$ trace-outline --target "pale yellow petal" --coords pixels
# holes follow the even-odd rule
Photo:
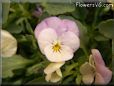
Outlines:
[[[51,77],[52,74],[47,74],[45,77],[45,79],[48,83],[50,81]]]
[[[61,77],[62,77],[62,73],[60,69],[59,69],[57,70],[56,71],[57,75]]]
[[[50,63],[44,70],[45,75],[46,74],[50,74],[54,72],[60,68],[60,67],[64,65],[65,62],[59,62],[57,63]]]
[[[53,73],[52,74],[50,81],[51,82],[55,82],[53,83],[60,81],[62,77],[60,76],[55,72]]]
[[[83,83],[86,84],[92,84],[92,83],[94,80],[94,75],[90,74],[86,75],[85,74],[82,78]]]
[[[90,55],[89,60],[89,64],[91,64],[94,68],[95,66],[94,57],[93,59],[92,55]]]
[[[17,49],[17,41],[8,31],[2,30],[1,31],[1,46],[0,50],[2,57],[10,57],[14,55],[16,53]]]
[[[94,74],[95,70],[88,62],[86,62],[83,64],[82,65],[80,68],[80,73],[83,75]]]

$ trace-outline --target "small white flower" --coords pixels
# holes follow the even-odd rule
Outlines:
[[[17,49],[17,41],[8,31],[2,30],[1,31],[1,46],[0,50],[2,58],[3,57],[10,57],[16,53]]]
[[[60,79],[61,81],[62,75],[60,68],[60,67],[64,65],[65,62],[59,62],[57,63],[50,63],[44,70],[45,75],[46,73],[46,78],[45,76],[46,81],[47,81],[50,82],[48,81],[53,82],[58,82]]]
[[[45,29],[41,31],[38,37],[38,42],[40,49],[45,56],[46,54],[47,59],[52,62],[61,62],[69,60],[73,58],[73,53],[79,48],[80,44],[80,42],[78,36],[76,35],[72,32],[71,31],[65,32],[61,35],[59,35],[55,32],[56,31],[50,28],[46,29]]]

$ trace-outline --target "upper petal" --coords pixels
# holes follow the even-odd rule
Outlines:
[[[53,51],[52,46],[53,45],[48,45],[50,46],[46,46],[46,48],[44,50],[46,56],[49,61],[54,62],[61,62],[69,60],[73,58],[73,50],[67,46],[63,45],[61,47],[60,53],[58,50],[57,52]]]
[[[43,21],[37,25],[34,32],[36,39],[37,39],[41,31],[48,28],[47,24]]]
[[[100,53],[97,49],[93,49],[91,50],[92,54],[93,58],[94,58],[95,64],[104,65],[105,65],[105,64]]]
[[[49,28],[47,29],[45,29],[41,31],[38,37],[38,42],[40,49],[44,55],[44,49],[46,46],[52,44],[50,43],[54,43],[52,42],[57,39],[57,35],[55,31],[53,29]]]
[[[73,49],[74,53],[80,46],[80,41],[77,35],[76,36],[73,32],[69,31],[64,33],[60,36],[60,39],[62,43],[63,44],[68,46]]]
[[[17,41],[8,31],[2,30],[1,31],[1,51],[0,49],[2,57],[10,57],[16,53],[17,49]]]
[[[70,31],[74,33],[78,36],[79,36],[79,31],[78,27],[75,22],[67,19],[63,19],[62,22],[64,26],[64,28],[67,28],[67,31]]]
[[[48,26],[49,28],[58,29],[59,29],[61,23],[61,19],[60,19],[57,17],[48,17],[50,18],[46,18],[44,21]]]
[[[56,70],[60,69],[60,67],[64,65],[65,62],[59,62],[57,63],[50,63],[44,70],[44,71],[46,74],[50,74],[54,72],[56,72]]]

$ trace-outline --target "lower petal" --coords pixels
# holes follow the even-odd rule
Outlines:
[[[63,62],[69,60],[73,58],[73,53],[72,49],[67,46],[61,46],[61,50],[56,52],[54,50],[53,52],[52,45],[48,45],[50,46],[47,46],[44,50],[46,56],[49,61],[54,62]]]

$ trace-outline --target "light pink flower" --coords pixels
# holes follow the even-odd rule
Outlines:
[[[112,71],[111,71],[106,67],[104,62],[100,53],[97,49],[92,49],[92,55],[90,55],[89,62],[86,62],[80,67],[80,71],[82,75],[82,81],[86,84],[92,84],[94,82],[96,84],[108,84],[110,81],[112,77]],[[94,79],[95,77],[95,81]]]
[[[73,21],[67,20],[62,20],[56,17],[52,17],[48,18],[43,21],[39,24],[37,26],[35,30],[35,36],[38,42],[39,46],[40,49],[42,53],[46,56],[49,61],[54,62],[63,62],[69,60],[73,58],[73,53],[78,49],[80,45],[80,41],[78,36],[79,34],[79,33],[78,29],[76,25]]]

